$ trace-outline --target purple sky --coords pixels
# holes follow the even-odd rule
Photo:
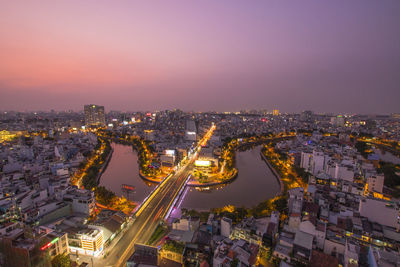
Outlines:
[[[158,110],[167,109],[233,111],[244,109],[279,109],[285,112],[294,112],[309,109],[319,112],[382,113],[400,112],[398,101],[400,97],[400,1],[396,0],[274,1],[251,0],[151,1],[71,1],[20,1],[11,0],[0,3],[0,110],[48,110],[83,109],[83,104],[94,103],[105,105],[107,110]]]

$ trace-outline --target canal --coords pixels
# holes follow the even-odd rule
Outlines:
[[[265,163],[261,160],[260,153],[260,146],[241,152],[237,152],[236,161],[236,165],[239,171],[237,178],[229,184],[207,188],[200,191],[195,188],[190,188],[181,206],[184,208],[204,210],[217,207],[222,207],[226,205],[231,205],[247,207],[251,207],[266,199],[274,197],[279,190],[279,183]],[[136,189],[134,193],[130,195],[130,199],[141,202],[150,192],[155,185],[144,181],[138,174],[137,153],[132,150],[131,146],[127,146],[113,143],[114,151],[110,162],[106,170],[101,177],[100,184],[113,191],[118,195],[123,195],[121,188],[122,184],[134,185]]]

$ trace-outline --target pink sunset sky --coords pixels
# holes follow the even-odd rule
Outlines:
[[[278,109],[291,112],[307,109],[324,112],[399,112],[397,101],[400,96],[400,0],[376,1],[370,0],[338,1],[215,1],[3,1],[0,5],[0,110],[81,110],[84,104],[93,103],[105,105],[107,110],[150,110],[176,108],[187,110],[203,110]]]

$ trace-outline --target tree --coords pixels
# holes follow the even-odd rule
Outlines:
[[[360,141],[358,141],[355,145],[355,147],[358,151],[363,157],[367,158],[370,153],[371,152],[367,152],[367,151],[370,147],[367,143]]]
[[[235,259],[233,259],[230,265],[231,267],[235,267],[239,265],[239,261],[236,257]]]
[[[68,254],[64,253],[63,254],[59,254],[54,257],[51,262],[52,266],[53,267],[70,267],[71,265],[70,259]]]
[[[279,198],[273,202],[273,204],[274,208],[280,212],[281,213],[285,213],[287,208],[287,199],[286,197],[282,197],[280,198]]]
[[[103,186],[98,186],[96,189],[96,198],[99,203],[104,205],[109,206],[114,200],[116,196],[115,193],[107,189]]]

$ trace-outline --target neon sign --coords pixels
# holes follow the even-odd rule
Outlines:
[[[50,247],[60,239],[58,237],[56,238],[44,246],[39,249],[44,250]]]

